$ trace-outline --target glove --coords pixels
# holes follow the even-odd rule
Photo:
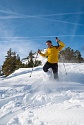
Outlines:
[[[56,41],[59,42],[60,41],[56,36]]]
[[[38,48],[38,52],[40,55],[41,52]]]

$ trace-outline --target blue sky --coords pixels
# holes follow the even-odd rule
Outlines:
[[[46,48],[46,43],[45,45],[46,40],[52,40],[53,44],[53,45],[57,45],[55,41],[55,36],[56,36],[66,44],[66,47],[69,47],[75,50],[79,50],[84,58],[84,0],[0,0],[0,65],[2,65],[5,58],[6,54],[10,47],[14,51],[15,51],[20,55],[21,59],[25,57],[27,57],[28,53],[32,50],[34,52],[38,50],[38,49],[42,49]]]

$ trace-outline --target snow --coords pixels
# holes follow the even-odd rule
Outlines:
[[[64,63],[59,63],[59,81],[54,80],[52,75],[52,78],[48,78],[47,75],[43,72],[42,67],[44,66],[39,66],[34,68],[32,73],[32,68],[21,68],[17,70],[12,74],[6,78],[4,78],[0,77],[0,125],[84,125],[84,63],[68,63],[62,64]],[[45,62],[44,60],[43,63]],[[66,74],[67,71],[67,76]]]

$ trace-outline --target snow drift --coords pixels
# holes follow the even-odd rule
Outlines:
[[[77,64],[66,63],[64,69],[63,63],[59,63],[59,75],[60,79],[57,83],[53,78],[49,79],[43,71],[41,66],[34,68],[32,75],[32,77],[29,77],[31,73],[31,67],[30,69],[26,68],[22,68],[16,71],[8,77],[6,78],[0,78],[0,125],[84,125],[84,65],[83,63]],[[66,76],[65,69],[66,67],[67,74]]]

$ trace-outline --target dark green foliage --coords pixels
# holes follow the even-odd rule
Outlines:
[[[38,61],[37,58],[37,54],[36,57],[34,52],[33,54],[31,50],[28,57],[28,68],[35,67],[41,65],[41,61]]]
[[[8,52],[7,50],[7,55],[4,63],[2,67],[2,70],[5,76],[7,76],[14,72],[15,70],[21,67],[22,67],[22,61],[21,63],[19,55],[16,55],[16,52],[12,52],[10,48]]]
[[[11,47],[8,52],[7,50],[7,55],[5,59],[4,64],[2,66],[2,71],[5,76],[7,76],[11,74],[16,70],[20,68],[29,68],[34,67],[40,65],[41,65],[41,61],[39,61],[35,58],[37,57],[34,57],[34,53],[35,54],[34,52],[33,54],[31,50],[27,58],[24,58],[28,60],[28,63],[27,64],[23,64],[20,60],[20,56],[17,54],[16,56],[16,52],[12,52]]]
[[[77,50],[75,51],[69,47],[67,48],[66,49],[61,51],[59,54],[59,58],[60,62],[64,61],[62,62],[75,63],[80,63],[84,62],[84,59],[81,57],[81,53]]]
[[[2,66],[0,64],[0,76],[4,75],[3,74],[2,70]]]
[[[36,60],[34,65],[35,67],[41,65],[43,63],[41,61],[37,60]]]

